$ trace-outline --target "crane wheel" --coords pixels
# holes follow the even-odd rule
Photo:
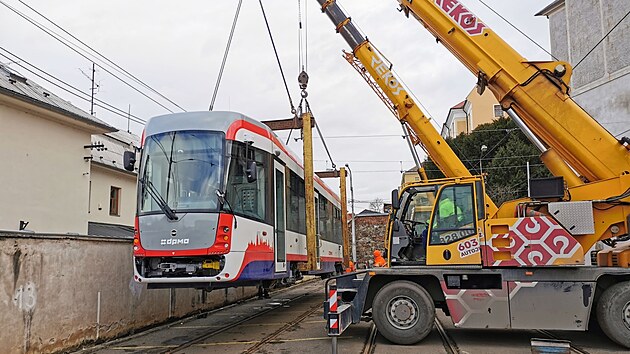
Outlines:
[[[385,338],[396,344],[407,345],[419,342],[429,334],[433,327],[435,316],[435,307],[432,299],[426,290],[419,285],[410,281],[395,281],[384,286],[375,296],[372,306],[372,316],[378,330]]]
[[[613,341],[627,348],[630,348],[630,281],[625,281],[616,284],[606,289],[598,301],[596,310],[598,322],[603,332]]]

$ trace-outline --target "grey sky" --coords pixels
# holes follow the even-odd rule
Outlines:
[[[237,1],[196,1],[116,0],[95,2],[74,0],[56,1],[32,0],[29,4],[114,61],[188,110],[206,110],[209,104]],[[400,182],[400,167],[409,168],[413,164],[405,142],[401,137],[361,138],[332,138],[347,135],[398,135],[402,132],[396,120],[358,75],[341,57],[341,50],[348,48],[327,17],[320,13],[316,0],[300,0],[307,5],[308,41],[309,102],[330,148],[333,158],[339,167],[348,161],[354,173],[355,199],[365,201],[386,197]],[[406,18],[398,12],[396,0],[338,0],[355,22],[378,48],[394,63],[394,69],[440,126],[443,122],[449,108],[463,100],[477,80],[415,20]],[[245,0],[217,101],[214,110],[235,110],[260,120],[290,117],[289,105],[257,1]],[[88,93],[90,84],[80,71],[88,71],[92,64],[0,5],[0,46]],[[297,1],[265,0],[264,4],[294,101],[299,102],[299,90],[297,86],[298,58]],[[483,0],[544,47],[549,48],[548,24],[544,17],[534,17],[535,13],[549,4],[551,0]],[[132,113],[143,118],[165,113],[164,109],[138,94],[101,70],[96,77],[101,86],[97,97],[124,110],[131,104]],[[493,14],[477,0],[462,0],[468,7],[525,57],[531,60],[549,60],[548,56]],[[69,95],[13,64],[12,67],[89,112],[89,104]],[[315,170],[323,170],[330,165],[319,140],[315,140]],[[121,129],[126,129],[127,121],[97,108],[96,116]],[[16,0],[2,0],[38,20],[43,21]],[[301,152],[301,145],[292,140],[289,145],[296,152]],[[143,127],[132,122],[131,130],[139,135]],[[336,188],[338,183],[331,181],[330,185]]]

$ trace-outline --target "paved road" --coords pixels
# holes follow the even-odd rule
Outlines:
[[[322,317],[323,281],[310,281],[294,287],[273,293],[271,299],[252,300],[157,328],[129,337],[106,343],[96,347],[83,349],[79,353],[119,354],[124,353],[280,353],[330,353],[332,341],[326,336],[325,323]],[[576,353],[627,353],[628,351],[612,343],[600,332],[542,332],[530,330],[475,330],[454,328],[449,318],[438,309],[438,319],[443,330],[435,326],[430,335],[420,343],[410,346],[400,346],[390,343],[374,330],[371,322],[351,326],[340,338],[338,344],[339,353],[391,354],[424,353],[485,353],[531,353],[530,338],[554,338],[570,340],[575,345]]]

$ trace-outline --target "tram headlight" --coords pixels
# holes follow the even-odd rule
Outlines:
[[[134,251],[138,251],[139,249],[140,248],[136,245],[134,245],[133,249]]]
[[[223,232],[226,233],[227,233],[231,230],[230,229],[228,226],[224,226],[223,228]]]
[[[229,244],[227,243],[225,243],[224,246],[226,249],[229,248]]]

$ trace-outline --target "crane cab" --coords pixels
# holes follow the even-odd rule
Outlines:
[[[483,227],[485,215],[484,191],[483,176],[443,179],[403,185],[400,191],[396,190],[392,192],[392,210],[388,227],[387,240],[390,261],[390,265],[481,265],[481,245],[483,238]]]

